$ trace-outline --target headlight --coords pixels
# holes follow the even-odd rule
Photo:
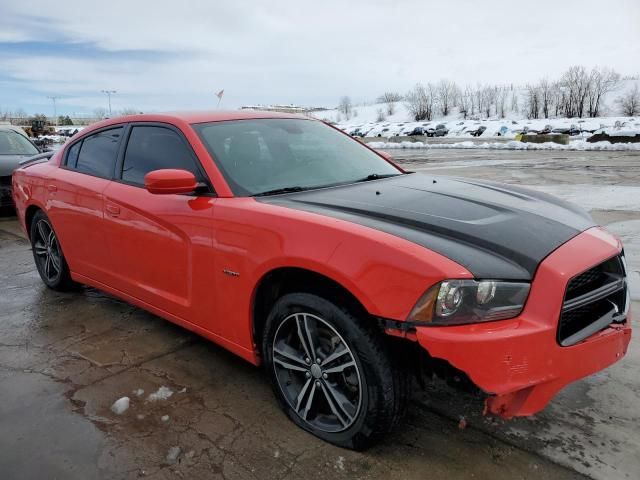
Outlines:
[[[421,297],[412,310],[407,320],[419,323],[438,325],[451,325],[491,321],[512,318],[518,315],[522,311],[530,289],[530,284],[522,282],[506,282],[491,280],[478,281],[466,280],[446,280],[435,285],[431,288]]]

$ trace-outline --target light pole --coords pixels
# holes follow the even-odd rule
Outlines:
[[[51,99],[53,103],[54,117],[53,126],[56,126],[58,120],[57,119],[57,115],[56,100],[61,97],[57,96],[47,96],[47,98]]]
[[[111,103],[111,96],[112,94],[116,94],[118,92],[115,90],[102,90],[101,92],[107,95],[108,97],[109,116],[111,117],[112,116]]]

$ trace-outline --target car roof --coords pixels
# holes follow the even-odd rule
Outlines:
[[[222,121],[232,120],[255,119],[289,119],[316,120],[316,119],[302,115],[268,111],[246,110],[237,110],[235,111],[191,111],[141,114],[115,117],[91,125],[91,130],[118,123],[135,122],[182,122],[192,124]]]
[[[21,127],[10,125],[0,125],[0,131],[11,131],[22,135],[27,138],[29,138],[27,134]]]

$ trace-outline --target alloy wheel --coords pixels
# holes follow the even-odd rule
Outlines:
[[[295,313],[285,318],[279,326],[275,334],[272,347],[273,363],[278,384],[288,404],[303,421],[317,429],[326,432],[338,432],[348,429],[358,418],[362,402],[362,384],[360,371],[353,353],[340,334],[327,322],[315,315],[308,313]]]
[[[47,220],[41,218],[36,225],[34,242],[33,243],[35,256],[40,270],[47,281],[52,282],[59,276],[62,266],[62,258],[57,238],[53,229]]]

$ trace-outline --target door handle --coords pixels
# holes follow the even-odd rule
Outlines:
[[[57,191],[57,187],[55,185],[51,184],[50,184],[48,185],[47,186],[47,190],[50,192],[55,192]]]
[[[118,206],[110,204],[107,204],[106,206],[106,210],[109,215],[114,216],[118,216],[120,213],[120,209]]]

